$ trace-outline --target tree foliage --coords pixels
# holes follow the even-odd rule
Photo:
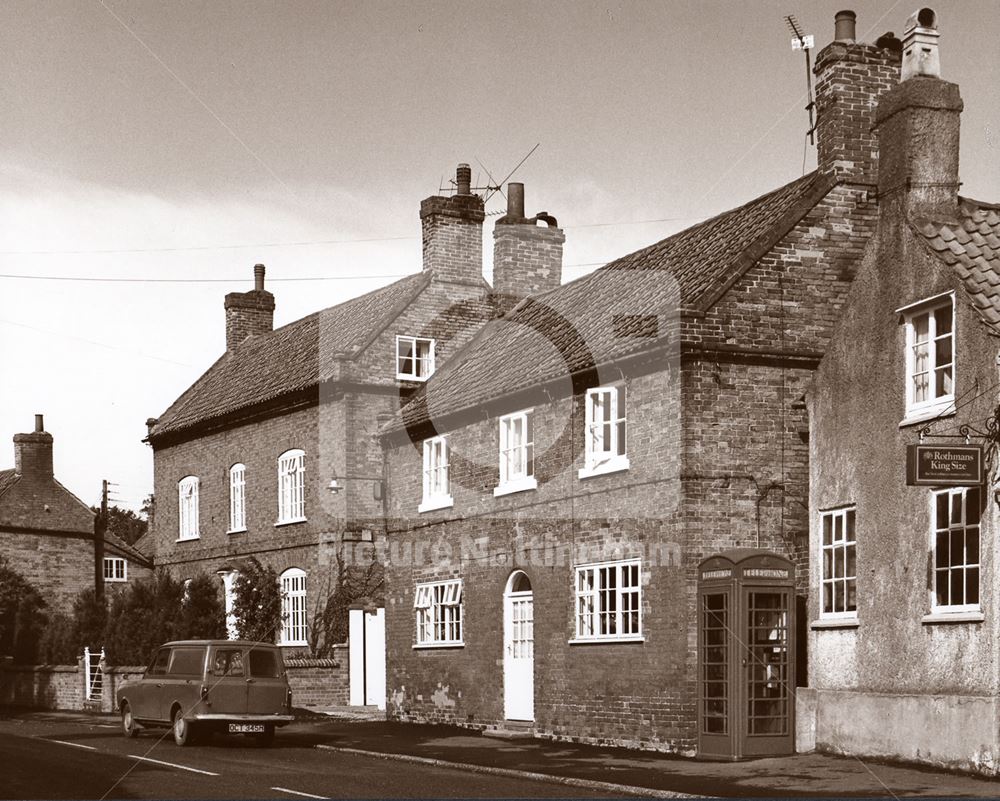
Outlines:
[[[131,545],[146,533],[148,528],[148,520],[131,510],[112,505],[108,509],[106,528],[107,533],[113,534]],[[98,507],[92,507],[92,511],[96,514],[101,513]],[[145,512],[145,504],[142,511]]]
[[[224,636],[224,608],[220,597],[218,581],[203,574],[192,579],[186,591],[183,583],[176,580],[164,571],[158,571],[152,578],[130,584],[126,590],[112,599],[104,632],[104,644],[109,664],[146,664],[154,650],[164,642],[179,639],[219,638]]]
[[[36,656],[39,638],[45,623],[45,601],[37,590],[19,573],[9,566],[8,560],[0,555],[0,655],[13,657],[15,662],[33,662]]]
[[[238,636],[242,639],[266,642],[275,642],[282,619],[281,602],[281,592],[277,573],[272,567],[262,565],[255,557],[250,557],[240,569],[234,582],[233,597],[233,610]]]

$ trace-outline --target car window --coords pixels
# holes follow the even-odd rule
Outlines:
[[[249,661],[250,675],[254,677],[267,678],[277,678],[280,674],[277,655],[273,650],[255,649],[248,652]]]
[[[203,668],[205,651],[204,647],[193,648],[187,647],[173,649],[173,656],[168,671],[169,675],[176,675],[201,676]]]
[[[160,648],[157,652],[154,660],[147,671],[147,675],[163,675],[167,672],[167,667],[170,657],[171,649],[167,648]]]
[[[242,650],[238,649],[222,648],[216,650],[213,661],[212,676],[244,676],[243,655]]]

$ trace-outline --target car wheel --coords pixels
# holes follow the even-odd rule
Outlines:
[[[139,728],[134,719],[129,703],[127,701],[122,703],[121,713],[123,732],[127,738],[134,738],[138,736],[139,732]]]
[[[184,719],[182,710],[179,708],[174,711],[172,725],[173,737],[175,744],[182,747],[195,744],[195,735],[196,733],[194,724]]]
[[[274,744],[275,730],[273,726],[266,726],[264,732],[256,734],[255,737],[257,744],[261,747],[269,747]]]

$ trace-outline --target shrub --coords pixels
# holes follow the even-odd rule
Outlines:
[[[16,662],[31,663],[36,659],[39,639],[45,623],[44,609],[46,604],[39,592],[19,573],[10,567],[6,558],[0,556],[0,655],[12,656]]]
[[[43,664],[71,665],[76,663],[82,652],[81,647],[75,639],[73,618],[61,612],[53,612],[49,616],[39,640],[38,655],[38,661]]]
[[[273,568],[264,566],[254,557],[250,557],[240,569],[234,582],[233,601],[233,612],[236,622],[237,633],[240,638],[265,642],[275,642],[278,629],[282,621],[281,606],[281,592],[277,574]]]
[[[217,639],[226,637],[225,615],[224,604],[220,596],[218,579],[202,574],[191,579],[183,598],[179,626],[179,636],[186,639]]]

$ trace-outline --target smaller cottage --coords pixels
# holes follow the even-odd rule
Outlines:
[[[95,515],[86,504],[61,484],[53,474],[53,436],[44,430],[43,415],[37,414],[33,431],[14,435],[15,465],[13,469],[0,470],[0,555],[42,594],[50,610],[69,613],[74,599],[85,588],[94,587],[101,591],[105,585],[121,584],[148,574],[152,566],[140,551],[110,533],[99,539],[95,527]]]

